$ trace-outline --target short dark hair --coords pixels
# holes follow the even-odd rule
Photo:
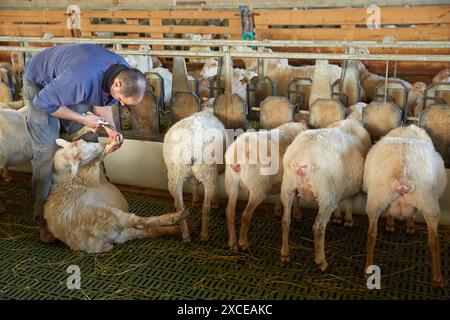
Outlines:
[[[132,68],[122,70],[117,77],[117,78],[122,81],[122,86],[119,92],[126,97],[134,97],[139,96],[144,94],[147,86],[147,80],[143,73],[140,70]]]

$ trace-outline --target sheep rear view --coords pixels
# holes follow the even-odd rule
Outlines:
[[[407,232],[411,234],[414,230],[414,216],[416,211],[421,212],[426,220],[428,231],[428,241],[432,256],[433,274],[433,281],[436,286],[444,286],[444,280],[440,269],[438,235],[437,230],[440,217],[440,209],[438,201],[444,191],[447,181],[445,169],[442,158],[435,150],[431,140],[424,130],[412,125],[408,127],[397,128],[391,131],[370,150],[365,164],[363,189],[367,194],[367,202],[366,209],[369,219],[368,244],[366,271],[368,266],[373,265],[373,258],[377,234],[378,217],[386,210],[388,217],[387,229],[393,232],[394,224],[394,217],[407,219]]]
[[[248,235],[248,228],[250,223],[255,209],[266,198],[268,193],[278,193],[280,189],[283,174],[283,170],[281,161],[288,146],[299,133],[307,128],[304,124],[291,122],[282,125],[270,131],[249,132],[239,136],[236,140],[227,150],[225,157],[226,166],[225,171],[225,187],[229,198],[226,210],[227,222],[229,237],[228,245],[233,250],[238,250],[235,228],[235,223],[236,205],[239,193],[240,186],[249,191],[249,199],[246,207],[242,215],[239,242],[239,248],[244,251],[249,250]],[[300,211],[297,202],[296,212],[299,219]],[[277,204],[275,212],[280,209],[280,204]],[[268,156],[266,160],[260,158]],[[262,148],[267,148],[261,153]],[[267,172],[262,171],[266,168]]]
[[[111,250],[114,243],[119,243],[138,238],[168,234],[179,233],[179,228],[168,226],[177,222],[182,216],[182,212],[172,213],[159,216],[141,217],[128,212],[128,203],[119,190],[113,185],[107,181],[101,162],[110,149],[112,145],[108,145],[104,148],[100,143],[89,143],[82,140],[70,143],[62,139],[57,139],[57,144],[63,148],[56,152],[54,158],[54,169],[53,186],[44,209],[44,215],[51,233],[66,244],[72,249],[92,253],[103,252]]]
[[[25,119],[25,115],[27,111],[27,106],[19,110],[5,109],[0,109],[0,172],[7,183],[12,180],[7,169],[8,166],[16,166],[24,164],[32,159],[32,147],[26,127]]]
[[[202,212],[201,240],[206,240],[208,236],[208,229],[209,219],[212,203],[214,201],[214,207],[218,206],[216,196],[216,187],[218,184],[218,175],[223,167],[223,158],[226,135],[225,127],[209,110],[205,110],[183,119],[173,125],[165,135],[163,146],[163,156],[168,172],[168,188],[175,201],[176,210],[185,211],[183,199],[183,184],[186,179],[192,177],[202,183],[205,191]],[[186,219],[182,219],[180,222],[182,233],[183,241],[190,241],[190,237]],[[197,185],[195,180],[193,202],[195,203],[197,199]]]
[[[284,171],[281,193],[281,198],[284,208],[284,214],[282,220],[282,237],[281,260],[285,263],[290,262],[289,251],[289,230],[291,218],[290,209],[296,195],[311,201],[317,201],[319,205],[318,213],[313,227],[315,251],[315,262],[323,272],[328,266],[325,256],[324,246],[326,226],[333,212],[337,208],[340,201],[347,200],[346,225],[352,226],[351,198],[359,192],[362,182],[364,160],[371,144],[370,138],[367,132],[360,123],[352,120],[341,120],[324,129],[308,130],[300,133],[288,148],[283,161]]]

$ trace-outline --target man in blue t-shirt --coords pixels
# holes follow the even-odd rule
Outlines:
[[[146,78],[139,70],[130,68],[127,62],[120,56],[98,45],[86,44],[56,46],[45,50],[39,53],[26,63],[24,79],[24,97],[28,101],[29,109],[26,119],[27,129],[30,136],[33,152],[33,173],[32,184],[35,197],[34,216],[39,225],[40,237],[43,242],[53,241],[53,237],[48,230],[43,216],[44,204],[47,198],[51,187],[53,168],[53,158],[56,147],[55,141],[59,136],[61,125],[69,135],[75,133],[84,126],[97,129],[100,120],[105,120],[114,125],[111,105],[118,102],[122,105],[137,105],[143,98],[146,87]],[[82,137],[87,141],[94,142],[98,141],[98,136],[93,134]],[[109,139],[115,139],[116,133],[112,130],[108,130]],[[96,114],[86,114],[90,111]]]

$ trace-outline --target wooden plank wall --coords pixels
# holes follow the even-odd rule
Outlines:
[[[267,39],[288,40],[359,40],[382,41],[385,36],[392,36],[398,41],[422,41],[437,40],[450,41],[450,5],[439,5],[437,6],[393,7],[381,7],[380,14],[381,29],[367,29],[367,20],[370,15],[365,8],[351,8],[281,9],[277,10],[271,9],[257,9],[253,11],[255,23],[255,31],[256,39],[261,40]],[[411,73],[424,76],[415,79],[429,81],[431,76],[444,68],[450,68],[450,63],[428,63],[402,62],[397,64],[397,74],[404,74]],[[444,53],[449,54],[450,50],[386,49],[371,49],[371,53],[384,53],[391,54],[410,53],[431,54]],[[313,49],[289,48],[282,51],[323,52],[343,52],[345,49],[333,48],[319,48]],[[385,74],[385,62],[371,61],[366,63],[370,71],[380,74]],[[311,63],[312,61],[302,60],[304,61],[291,61],[291,63]],[[391,72],[394,68],[393,62],[390,66]]]
[[[366,22],[369,15],[365,8],[256,9],[251,12],[254,16],[256,39],[334,40],[381,40],[388,35],[392,35],[397,40],[450,40],[450,4],[429,6],[397,7],[393,6],[381,7],[381,29],[367,29]],[[237,8],[233,10],[199,10],[187,9],[165,10],[82,10],[82,37],[105,37],[105,31],[108,37],[131,38],[145,37],[157,39],[178,36],[189,33],[212,34],[222,38],[226,36],[232,39],[240,39],[241,35],[239,12]],[[54,37],[70,37],[70,32],[66,28],[66,16],[63,10],[0,10],[0,35],[11,36],[41,36],[46,32],[51,32]],[[413,72],[419,74],[430,75],[449,65],[445,63],[421,64],[421,68],[414,68],[417,63],[405,63],[398,63],[399,73]],[[371,52],[398,53],[409,53],[413,52],[431,54],[449,52],[441,50],[394,50],[378,49]],[[334,48],[292,48],[287,50],[283,47],[282,51],[323,52],[342,52],[342,49]],[[371,72],[384,73],[384,62],[368,62]],[[196,25],[202,20],[218,21],[223,18],[225,26]],[[309,63],[313,61],[293,61],[292,63]],[[394,24],[398,28],[387,28]],[[162,48],[154,45],[155,50]],[[100,20],[102,24],[93,23]]]
[[[121,33],[113,36],[122,38],[147,37],[161,39],[165,33],[174,34],[183,34],[192,33],[222,35],[228,35],[232,39],[240,39],[241,34],[239,12],[238,10],[223,10],[219,11],[201,10],[159,10],[155,11],[149,10],[82,10],[81,17],[82,37],[95,37],[98,32]],[[55,37],[70,36],[70,31],[66,29],[66,17],[63,10],[0,10],[0,35],[17,36],[42,36],[44,32],[52,32]],[[213,20],[217,22],[221,19],[226,21],[220,26],[212,25],[194,25],[199,20]],[[182,23],[184,25],[175,25],[175,19]],[[102,20],[100,25],[94,22]]]
[[[392,35],[397,40],[450,40],[450,5],[442,5],[438,6],[396,7],[382,7],[380,11],[381,29],[368,29],[366,24],[370,15],[365,8],[349,8],[278,10],[254,9],[256,34],[257,39],[266,39],[327,40],[374,40],[379,41],[388,35]],[[389,25],[396,25],[398,28],[388,28]],[[415,24],[414,28],[409,27]]]

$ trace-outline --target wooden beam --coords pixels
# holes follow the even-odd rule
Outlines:
[[[114,24],[89,24],[91,25],[82,26],[82,30],[86,31],[97,32],[122,32],[131,33],[135,32],[140,33],[172,33],[183,34],[188,33],[211,34],[240,34],[241,30],[238,28],[232,28],[225,26],[205,26],[183,25],[164,25],[160,26],[148,25],[136,25]]]
[[[267,25],[336,25],[355,24],[366,25],[367,19],[370,15],[365,8],[334,8],[332,9],[318,9],[276,10],[258,9],[254,11],[255,21],[256,27],[260,24]],[[441,5],[439,6],[396,7],[382,7],[380,12],[381,24],[407,24],[436,23],[450,23],[450,5]]]
[[[397,29],[386,28],[376,29],[359,28],[351,29],[329,28],[294,29],[256,29],[256,40],[270,39],[285,40],[357,40],[382,41],[385,36],[391,35],[398,41],[439,40],[450,41],[450,35],[449,29],[450,25],[446,24],[442,24],[438,27],[395,28]]]

